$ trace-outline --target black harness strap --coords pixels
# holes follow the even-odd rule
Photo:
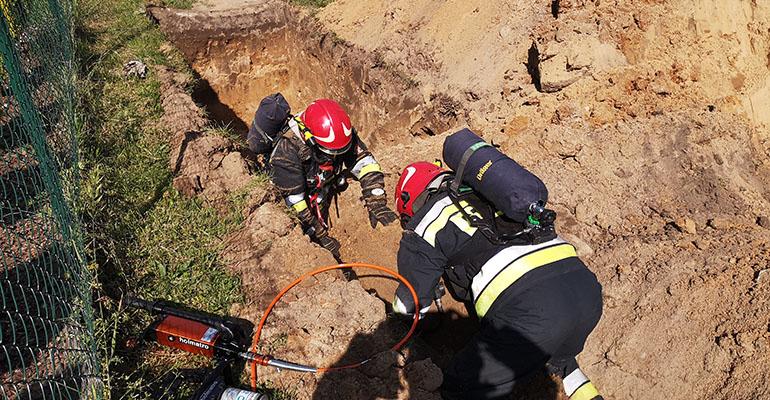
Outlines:
[[[257,133],[261,134],[260,135],[266,142],[271,144],[271,148],[274,145],[277,139],[271,138],[254,120],[253,125],[253,126]]]
[[[467,162],[473,154],[479,149],[483,147],[492,147],[492,145],[482,141],[474,144],[465,150],[457,167],[456,171],[455,178],[450,187],[450,191],[455,194],[458,194],[464,171]]]
[[[492,243],[498,243],[494,220],[494,209],[487,204],[477,204],[481,202],[473,202],[473,206],[478,212],[482,214],[482,217],[468,214],[460,204],[460,199],[467,200],[471,200],[469,196],[460,194],[460,188],[465,168],[470,157],[479,149],[483,147],[492,147],[492,145],[482,141],[472,145],[465,150],[457,166],[454,178],[449,186],[449,196],[452,202],[469,222],[471,226],[480,230]],[[474,193],[468,187],[467,193]]]

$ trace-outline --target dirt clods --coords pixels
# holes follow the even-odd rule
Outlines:
[[[300,228],[290,217],[282,204],[266,203],[250,214],[241,228],[226,238],[224,254],[231,269],[242,276],[242,285],[248,301],[253,306],[250,315],[259,319],[258,313],[265,309],[275,295],[294,279],[315,267],[335,264],[333,257],[326,251],[314,244],[310,243]]]
[[[212,204],[220,204],[226,201],[229,195],[245,187],[251,180],[248,165],[241,154],[233,151],[232,142],[225,138],[209,135],[187,135],[191,139],[183,142],[181,160],[174,182],[174,187],[185,195],[192,196],[199,196]]]
[[[187,135],[201,132],[207,124],[203,111],[195,104],[184,88],[189,82],[189,77],[172,71],[165,67],[155,67],[161,87],[161,102],[164,112],[161,121],[163,125],[172,135],[170,139],[171,150],[170,167],[174,172],[178,170],[177,164],[181,161],[180,152]]]
[[[593,73],[597,73],[628,64],[624,55],[611,44],[602,43],[595,36],[576,34],[560,35],[557,39],[546,44],[543,51],[539,55],[540,59],[539,66],[539,74],[542,91],[550,93],[559,91],[580,79]]]
[[[317,281],[291,292],[287,301],[274,312],[266,328],[262,346],[273,351],[276,357],[302,361],[315,366],[339,366],[359,362],[372,357],[371,361],[360,368],[335,371],[314,375],[280,372],[270,368],[259,368],[260,377],[285,388],[292,388],[296,399],[356,398],[361,399],[440,399],[436,392],[443,378],[440,369],[428,359],[413,361],[409,356],[409,349],[405,351],[406,356],[388,349],[406,333],[409,325],[403,321],[384,319],[384,305],[380,300],[363,290],[357,281],[349,282],[336,278],[322,277]]]
[[[161,103],[164,109],[164,114],[161,120],[164,129],[171,133],[169,140],[171,148],[169,165],[174,174],[173,186],[187,196],[199,196],[210,204],[216,207],[223,207],[228,200],[228,196],[245,187],[251,180],[250,170],[243,156],[236,150],[231,140],[204,132],[207,122],[203,112],[193,101],[190,95],[183,88],[189,84],[189,76],[171,71],[166,68],[155,68],[161,84]]]

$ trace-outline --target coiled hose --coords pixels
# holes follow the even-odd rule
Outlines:
[[[376,270],[390,275],[396,278],[408,288],[413,298],[416,310],[419,309],[419,299],[412,285],[402,276],[396,272],[381,266],[365,263],[344,263],[340,264],[322,267],[302,275],[279,292],[265,311],[258,325],[254,335],[252,347],[250,353],[255,355],[264,325],[274,307],[287,292],[307,278],[332,270],[348,268],[363,268]],[[356,368],[370,361],[371,357],[359,362],[339,366],[323,367],[314,367],[278,360],[268,356],[260,356],[252,359],[251,368],[251,384],[252,390],[256,390],[257,384],[257,365],[270,366],[304,372],[328,372]],[[404,337],[390,349],[397,351],[408,341],[415,330],[419,321],[419,313],[415,313],[410,329]]]

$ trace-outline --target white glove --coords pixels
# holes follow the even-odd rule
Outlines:
[[[413,313],[407,312],[407,308],[403,302],[396,296],[392,304],[394,313],[410,317],[411,318],[413,317]],[[422,319],[429,310],[430,306],[422,308],[419,312],[419,318]]]

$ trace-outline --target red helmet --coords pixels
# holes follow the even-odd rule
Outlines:
[[[415,202],[426,189],[438,176],[450,172],[443,169],[438,165],[430,162],[421,161],[410,164],[406,167],[402,173],[396,187],[395,193],[396,199],[396,208],[398,213],[410,217],[414,216],[414,211]],[[417,204],[418,208],[423,204]]]
[[[338,155],[346,152],[351,146],[354,130],[348,115],[337,102],[329,99],[318,99],[309,105],[301,115],[300,118],[312,135],[315,142],[321,151],[331,155]]]

